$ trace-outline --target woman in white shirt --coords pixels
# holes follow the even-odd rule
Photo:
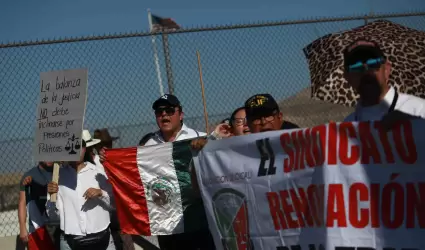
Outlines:
[[[87,249],[94,250],[111,250],[115,249],[111,239],[109,226],[110,222],[109,211],[111,207],[109,194],[111,187],[103,173],[95,166],[93,159],[89,151],[86,152],[86,144],[83,139],[82,144],[80,162],[73,162],[66,166],[61,167],[59,175],[59,185],[53,182],[48,184],[48,190],[49,194],[57,193],[57,203],[47,202],[47,212],[50,218],[59,216],[61,233],[60,242],[60,250],[83,250]]]

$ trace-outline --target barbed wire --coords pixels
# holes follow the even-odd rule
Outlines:
[[[50,39],[46,39],[31,41],[20,41],[0,44],[0,48],[20,47],[25,46],[41,45],[62,43],[66,43],[90,41],[109,39],[114,39],[149,36],[164,33],[170,34],[198,32],[222,30],[242,29],[247,28],[253,28],[288,25],[316,23],[335,22],[346,21],[363,20],[387,18],[407,17],[416,16],[424,16],[425,12],[412,12],[410,13],[397,13],[375,14],[357,15],[346,17],[334,17],[312,18],[297,20],[275,21],[263,21],[255,23],[237,24],[199,27],[185,28],[174,30],[158,32],[146,32],[148,31],[141,32],[119,33],[100,35],[91,35],[91,36]]]

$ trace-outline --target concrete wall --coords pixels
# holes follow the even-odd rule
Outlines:
[[[0,237],[0,250],[26,250],[26,248],[21,242],[18,236],[14,236]],[[145,247],[137,245],[139,244],[134,244],[136,250],[150,250],[155,248],[149,248],[149,246]]]

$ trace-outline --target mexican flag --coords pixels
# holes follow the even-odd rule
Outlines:
[[[54,244],[45,226],[44,225],[47,220],[47,218],[44,213],[45,209],[40,210],[40,206],[37,206],[36,201],[30,201],[27,205],[27,210],[29,215],[29,219],[31,224],[29,232],[28,241],[28,250],[55,250]]]
[[[169,235],[198,230],[202,227],[208,228],[202,201],[200,197],[196,196],[192,189],[189,167],[192,160],[192,154],[190,148],[190,140],[144,147],[137,147],[106,150],[105,154],[107,159],[104,163],[105,171],[113,188],[117,213],[123,233],[148,236],[155,235]]]

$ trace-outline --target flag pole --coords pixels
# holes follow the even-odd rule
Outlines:
[[[153,32],[152,18],[151,13],[149,8],[148,11],[148,16],[149,26],[149,30],[151,33],[152,42],[152,46],[154,51],[154,60],[157,76],[158,83],[160,95],[164,95],[164,89],[162,84],[162,80],[160,68],[159,61],[158,53],[156,43],[156,36]]]
[[[204,86],[202,72],[202,67],[200,59],[200,54],[198,50],[196,51],[198,63],[198,68],[200,80],[201,89],[202,93],[203,104],[204,110],[204,114],[206,129],[206,133],[209,133],[209,128],[208,115],[206,105],[205,91]]]
[[[162,38],[164,55],[165,61],[166,69],[168,84],[169,93],[172,94],[174,94],[174,90],[173,75],[172,71],[170,55],[168,39],[168,33],[167,33],[163,31],[162,34]]]

